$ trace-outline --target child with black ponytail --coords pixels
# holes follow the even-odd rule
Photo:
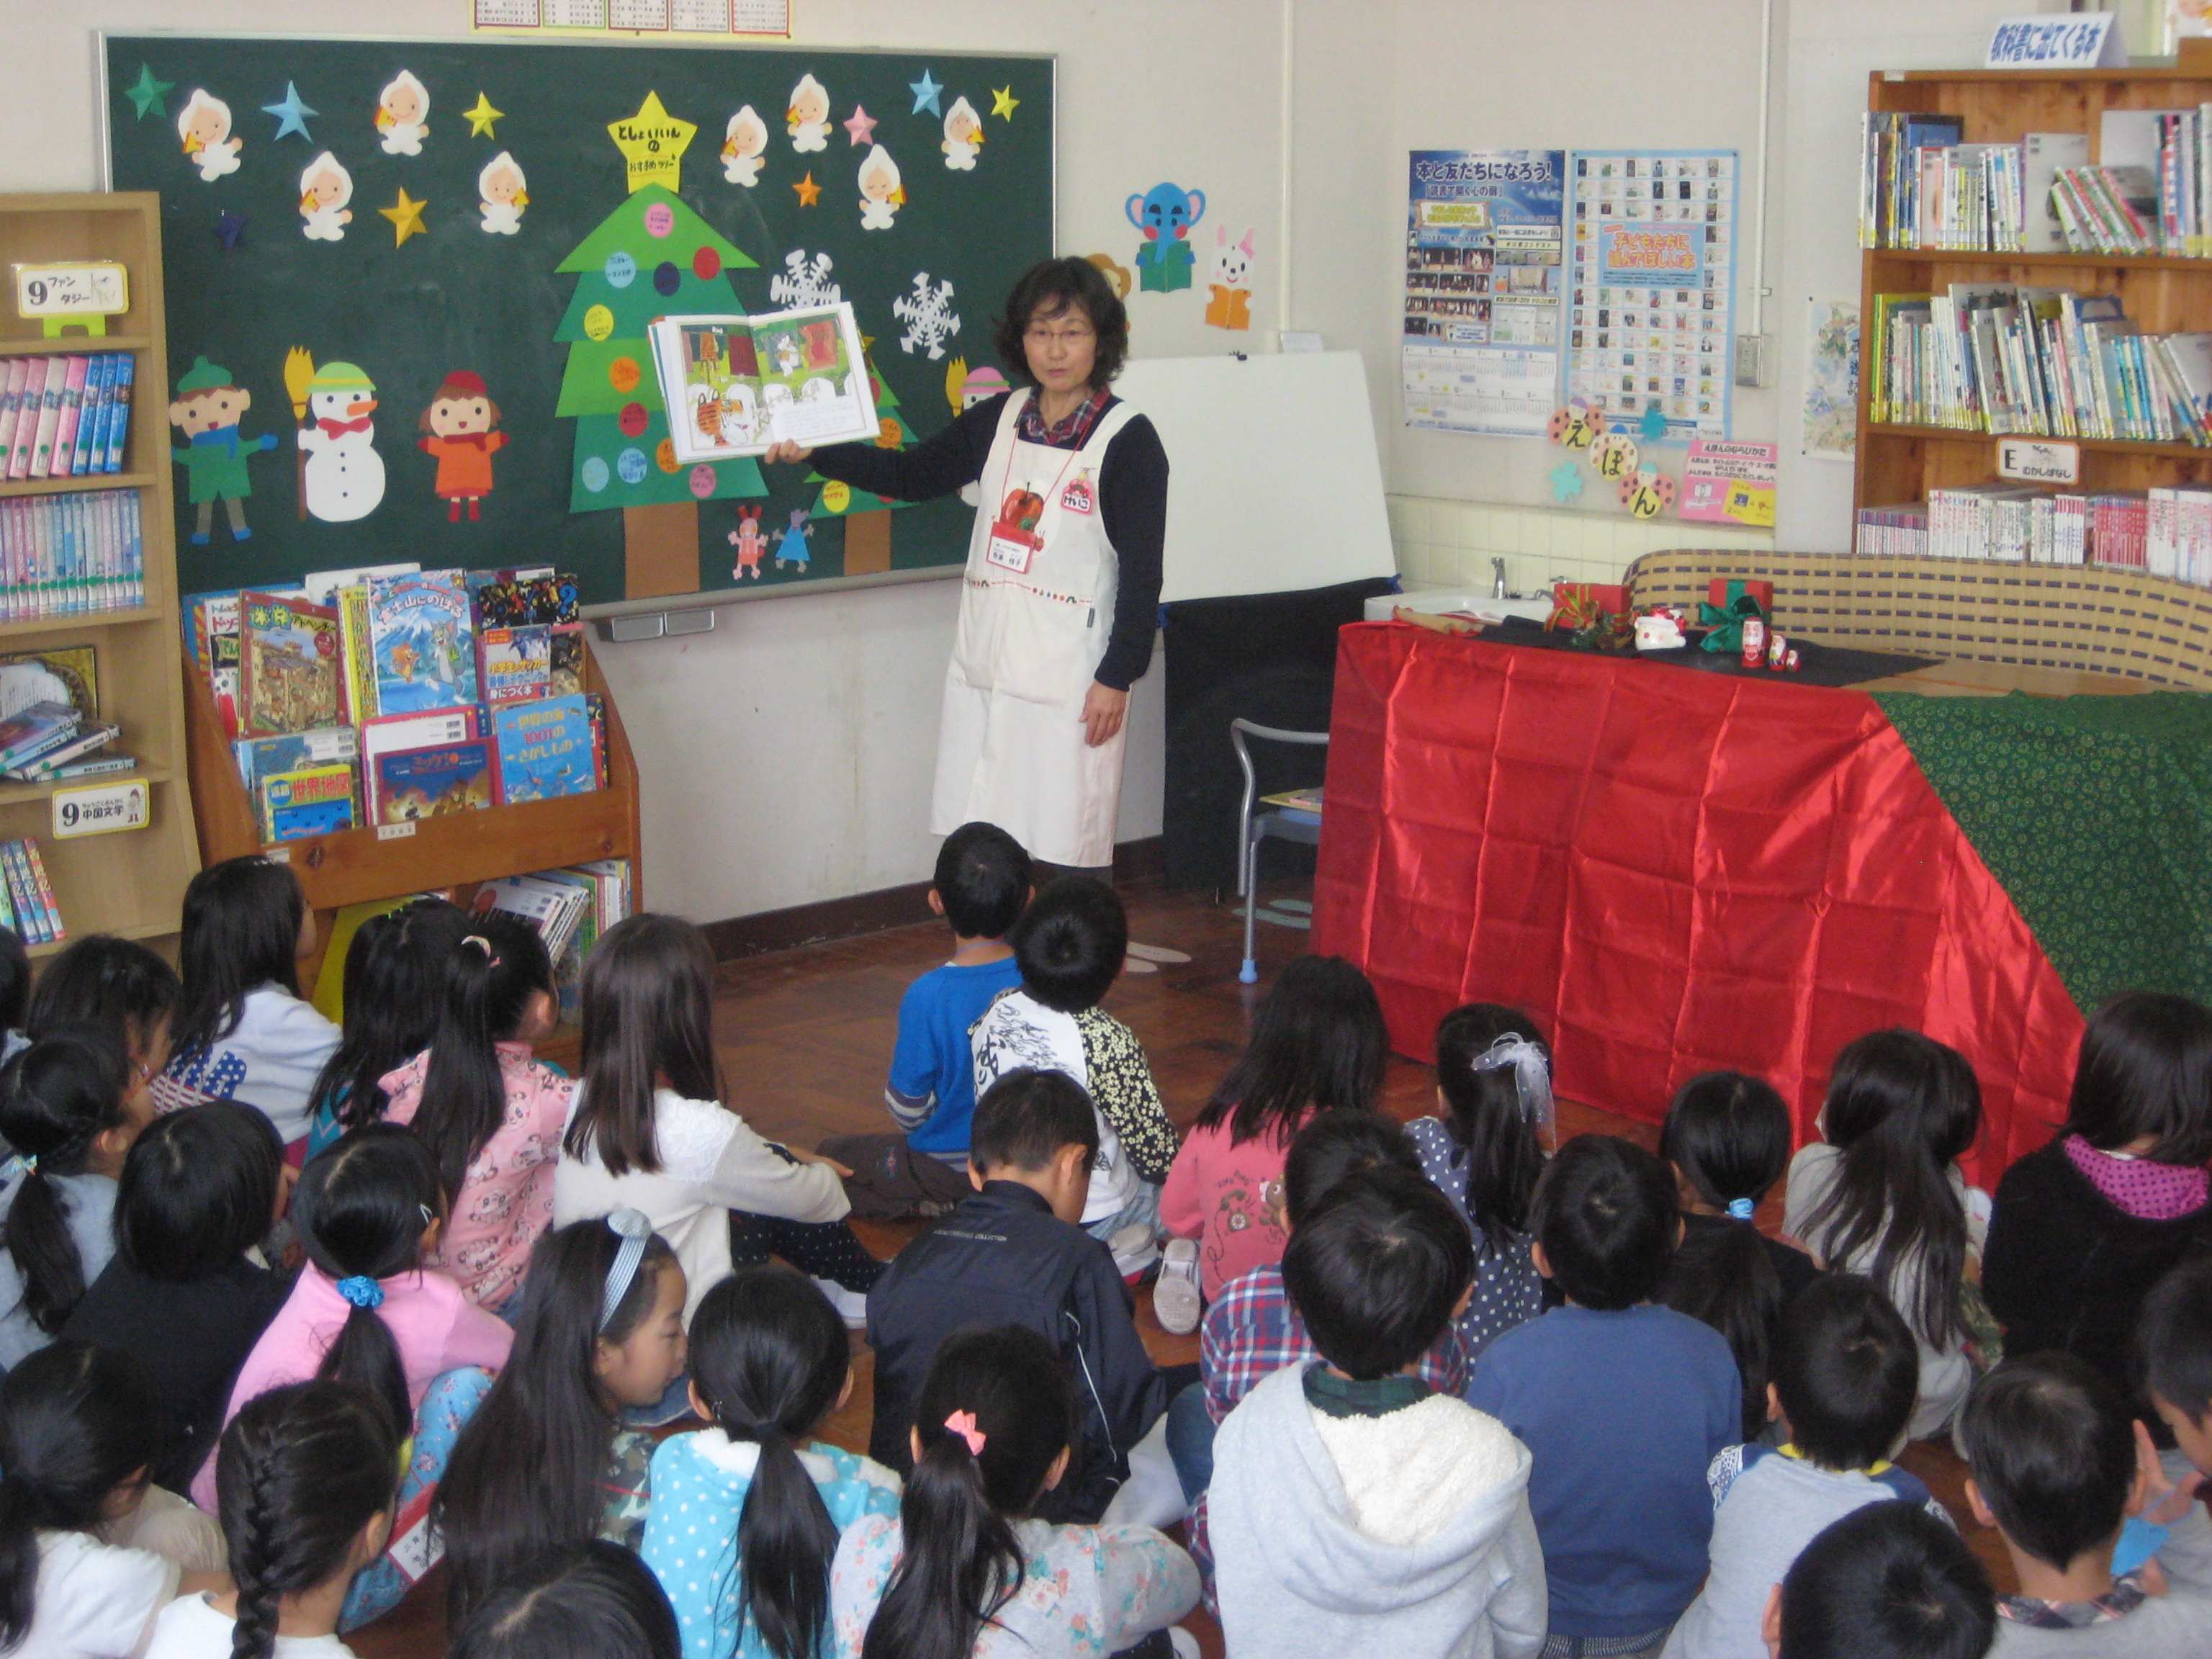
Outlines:
[[[273,1389],[248,1403],[225,1430],[216,1458],[220,1516],[237,1586],[230,1594],[187,1594],[162,1610],[147,1659],[350,1659],[352,1652],[337,1639],[342,1608],[355,1576],[385,1551],[395,1512],[398,1444],[386,1413],[370,1395],[343,1383],[319,1380]]]
[[[1672,1168],[1682,1210],[1682,1231],[1659,1300],[1711,1326],[1729,1340],[1742,1382],[1744,1441],[1756,1442],[1766,1429],[1772,1353],[1784,1306],[1819,1274],[1809,1255],[1760,1233],[1753,1219],[1758,1205],[1787,1172],[1793,1135],[1788,1109],[1779,1093],[1764,1080],[1739,1073],[1711,1072],[1692,1078],[1676,1092],[1662,1127],[1658,1155]]]
[[[1024,1326],[955,1334],[941,1345],[919,1397],[910,1434],[915,1458],[898,1518],[868,1518],[842,1538],[831,1571],[831,1610],[838,1659],[1001,1659],[1127,1650],[1188,1613],[1199,1601],[1199,1575],[1188,1553],[1155,1530],[1143,1526],[1056,1526],[1028,1517],[1041,1495],[1060,1482],[1070,1462],[1074,1391],[1053,1344]],[[1176,1652],[1197,1650],[1188,1636],[1171,1631]]]
[[[576,1087],[571,1079],[535,1060],[532,1045],[555,1029],[558,1006],[552,964],[540,934],[522,919],[496,911],[474,918],[443,964],[437,1022],[428,1048],[381,1079],[390,1121],[410,1125],[434,1156],[450,1204],[449,1221],[428,1264],[453,1276],[477,1306],[496,1309],[517,1295],[534,1241],[552,1225],[554,1176],[563,1129]]]
[[[229,1415],[270,1389],[321,1376],[362,1386],[385,1410],[403,1438],[434,1379],[464,1367],[495,1371],[506,1363],[514,1337],[507,1325],[468,1302],[453,1279],[422,1267],[422,1256],[437,1243],[444,1201],[434,1159],[411,1131],[396,1125],[377,1124],[349,1133],[307,1164],[295,1193],[292,1214],[307,1257],[289,1297],[249,1354],[231,1391]],[[192,1497],[206,1510],[216,1505],[216,1460],[210,1459],[193,1483]]]
[[[665,1441],[652,1459],[652,1506],[642,1552],[677,1609],[687,1659],[829,1659],[829,1567],[842,1534],[866,1516],[891,1517],[898,1510],[899,1478],[872,1461],[806,1437],[850,1397],[849,1342],[842,1320],[823,1294],[800,1273],[775,1264],[741,1269],[711,1289],[694,1316],[690,1340],[692,1409],[712,1426]]]
[[[388,1105],[381,1079],[428,1048],[434,1033],[447,957],[470,926],[467,913],[444,899],[421,896],[362,922],[347,945],[342,980],[343,1018],[339,1043],[325,1064],[311,1089],[307,1157],[321,1152],[343,1133],[381,1120]]]
[[[0,1073],[0,1137],[15,1153],[0,1175],[0,1202],[6,1211],[0,1256],[0,1372],[13,1366],[52,1339],[114,1254],[112,1220],[118,1176],[130,1147],[147,1121],[143,1110],[134,1111],[131,1068],[123,1053],[98,1027],[58,1026],[21,1053]]]
[[[150,1379],[131,1358],[65,1340],[25,1358],[0,1387],[0,1655],[27,1659],[67,1654],[76,1659],[122,1659],[144,1651],[155,1617],[174,1595],[230,1587],[222,1572],[181,1572],[174,1561],[142,1548],[116,1547],[100,1535],[140,1505],[157,1437],[159,1412]]]

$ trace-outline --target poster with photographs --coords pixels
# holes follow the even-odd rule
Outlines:
[[[1738,167],[1734,151],[1575,152],[1571,161],[1571,257],[1566,348],[1567,393],[1604,412],[1610,421],[1636,425],[1655,407],[1665,417],[1665,439],[1726,438],[1730,428]]]
[[[1401,355],[1406,421],[1409,426],[1513,436],[1543,436],[1557,402],[1562,333],[1565,152],[1556,150],[1413,151],[1411,155]]]

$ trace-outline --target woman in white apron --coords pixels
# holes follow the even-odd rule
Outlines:
[[[1127,312],[1102,272],[1084,259],[1044,261],[1018,281],[998,329],[997,347],[1019,389],[975,404],[936,435],[905,452],[854,443],[810,451],[787,441],[767,452],[769,461],[810,462],[819,474],[888,498],[921,501],[980,484],[954,650],[947,672],[930,829],[939,836],[976,819],[1000,825],[1042,861],[1110,879],[1129,686],[1149,665],[1160,586],[1169,462],[1152,423],[1107,390],[1127,354]]]

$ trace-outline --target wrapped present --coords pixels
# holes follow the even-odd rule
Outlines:
[[[1740,594],[1747,594],[1757,601],[1761,616],[1771,619],[1774,605],[1773,583],[1767,580],[1715,577],[1709,580],[1707,603],[1717,609],[1723,609]]]
[[[1626,586],[1555,582],[1553,586],[1553,611],[1547,623],[1547,629],[1575,632],[1601,624],[1607,617],[1626,618],[1630,609]]]
[[[1741,652],[1744,622],[1753,618],[1764,624],[1771,621],[1772,590],[1771,582],[1715,579],[1709,588],[1709,601],[1699,605],[1698,623],[1709,629],[1702,643],[1705,651],[1723,654]]]

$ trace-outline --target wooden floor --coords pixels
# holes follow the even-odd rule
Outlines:
[[[883,1130],[889,1123],[880,1103],[901,997],[908,983],[949,954],[949,934],[939,923],[730,962],[719,971],[715,1036],[734,1103],[762,1134],[809,1146],[827,1134]],[[1121,979],[1105,1003],[1141,1040],[1171,1117],[1187,1127],[1243,1044],[1251,1009],[1273,976],[1249,988],[1238,983],[1242,919],[1194,894],[1166,891],[1154,880],[1124,883],[1134,938],[1189,951],[1191,964]],[[346,1638],[361,1659],[441,1659],[447,1650],[440,1571],[391,1614]],[[1997,1535],[1974,1525],[1962,1498],[1963,1467],[1948,1446],[1918,1443],[1900,1459],[1943,1500],[2002,1589],[2013,1587],[2010,1568]],[[848,1406],[826,1425],[821,1437],[855,1450],[865,1450],[872,1401],[872,1355],[854,1338],[855,1386]],[[1430,1068],[1394,1057],[1384,1087],[1387,1106],[1402,1119],[1434,1109],[1434,1084]],[[1656,1145],[1655,1128],[1565,1101],[1559,1106],[1561,1135],[1603,1131]],[[1197,1340],[1160,1331],[1146,1297],[1139,1297],[1139,1322],[1149,1350],[1161,1364],[1196,1360]],[[1258,946],[1264,969],[1275,969],[1304,947],[1304,933],[1263,926]],[[890,1256],[916,1229],[855,1224],[877,1254]],[[1200,1613],[1188,1621],[1211,1656],[1220,1653],[1219,1634]],[[1779,1188],[1759,1218],[1770,1231],[1779,1224]]]

